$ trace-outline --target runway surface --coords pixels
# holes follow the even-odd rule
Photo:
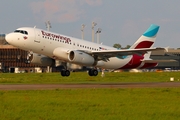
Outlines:
[[[180,87],[180,82],[161,82],[155,83],[156,82],[152,83],[108,83],[92,84],[19,84],[13,85],[15,84],[7,85],[0,85],[0,90],[41,90],[63,89],[70,89],[87,88],[165,88]]]

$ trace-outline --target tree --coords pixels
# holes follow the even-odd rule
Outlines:
[[[128,45],[123,49],[128,49],[132,46]]]
[[[122,47],[121,45],[116,43],[116,44],[113,45],[114,48],[121,49],[128,49],[132,46],[128,45],[126,47]]]
[[[121,48],[121,45],[119,44],[114,44],[113,47],[119,49]]]

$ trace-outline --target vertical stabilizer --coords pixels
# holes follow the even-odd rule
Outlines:
[[[147,48],[151,48],[153,45],[156,39],[156,36],[158,32],[159,28],[159,26],[154,24],[151,24],[151,25],[143,34],[130,48],[131,49]]]

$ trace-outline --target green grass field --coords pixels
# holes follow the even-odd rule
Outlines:
[[[180,97],[180,88],[127,88],[123,89],[119,88],[97,89],[66,89],[44,90],[0,90],[0,119],[3,120],[100,120],[98,119],[112,120],[177,120],[180,118],[180,107],[179,103]],[[168,82],[170,79],[170,77],[174,77],[176,82],[180,77],[179,72],[163,72],[155,73],[157,72],[147,73],[133,73],[124,72],[120,73],[106,73],[106,76],[102,78],[100,75],[96,77],[90,77],[85,73],[72,73],[70,77],[62,77],[57,73],[50,73],[36,74],[32,73],[20,74],[0,74],[0,84],[46,84],[51,83],[55,84],[60,83],[66,84],[71,83],[88,83],[129,82]]]
[[[170,77],[174,77],[175,81],[176,81],[180,80],[180,72],[151,72],[133,73],[126,72],[112,73],[105,73],[105,77],[101,77],[101,73],[99,73],[99,75],[95,77],[91,77],[85,72],[75,72],[70,74],[72,75],[68,77],[63,77],[58,73],[27,73],[19,74],[1,73],[0,76],[0,84],[42,84],[55,83],[53,84],[60,83],[97,83],[120,82],[166,82],[170,80]]]
[[[99,119],[108,120],[178,120],[180,117],[180,107],[179,103],[180,97],[180,88],[152,88],[120,89],[116,89],[110,88],[112,89],[60,89],[52,90],[18,91],[0,91],[0,115],[2,120],[101,120]]]

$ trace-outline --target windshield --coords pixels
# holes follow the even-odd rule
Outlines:
[[[14,32],[20,33],[28,35],[28,32],[23,30],[15,30]]]

